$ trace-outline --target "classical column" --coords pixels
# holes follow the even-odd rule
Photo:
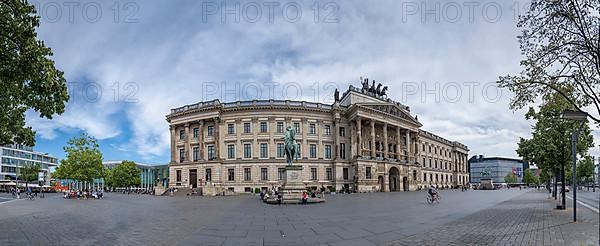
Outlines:
[[[387,122],[384,122],[383,132],[384,144],[383,148],[384,158],[389,158],[388,151],[389,153],[388,144],[388,134],[387,130],[388,126]]]
[[[176,126],[174,125],[172,125],[168,128],[170,129],[171,137],[171,157],[170,162],[173,163],[176,161],[176,144],[177,146],[176,139]]]
[[[357,154],[358,156],[362,156],[362,129],[361,118],[359,117],[356,118],[357,130],[358,139],[357,148]]]
[[[410,139],[410,130],[407,130],[406,135],[406,139],[407,145],[406,143],[407,151],[407,155],[410,156],[411,154],[411,149],[410,144],[411,146]]]
[[[205,159],[203,158],[204,148],[204,120],[200,120],[199,123],[198,137],[199,149],[199,159],[201,160]]]
[[[350,126],[350,146],[351,152],[350,150],[351,156],[350,160],[351,159],[353,159],[357,154],[357,149],[355,145],[356,139],[356,132],[355,128],[356,126],[355,122],[351,121],[349,122]]]
[[[339,160],[340,156],[340,137],[341,137],[339,133],[340,124],[340,120],[334,119],[334,128],[336,129],[335,132],[336,136],[335,137],[335,159],[338,160]]]
[[[401,153],[402,153],[400,140],[401,138],[401,133],[399,125],[396,129],[396,138],[397,142],[396,147],[396,154],[397,154],[396,158],[399,160],[401,160]]]
[[[371,120],[371,158],[375,158],[376,156],[375,139],[375,121],[373,120]]]
[[[184,148],[185,158],[184,162],[188,162],[192,160],[191,156],[192,152],[190,148],[191,148],[190,143],[190,138],[191,140],[190,133],[190,125],[191,124],[187,123],[185,125],[185,144]]]
[[[214,120],[214,131],[215,145],[214,143],[215,154],[214,158],[219,159],[220,159],[220,136],[220,121],[218,117],[215,117]]]

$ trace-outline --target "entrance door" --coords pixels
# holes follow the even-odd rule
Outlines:
[[[191,188],[197,188],[197,169],[190,169],[189,172],[189,183]]]
[[[408,178],[406,177],[404,177],[402,178],[403,182],[403,191],[409,191],[409,187]]]
[[[396,167],[392,167],[389,171],[389,191],[392,192],[399,191],[399,180],[400,174],[399,176],[399,171]]]
[[[383,192],[384,190],[384,178],[383,176],[379,176],[378,178],[378,182],[380,187],[379,188],[380,190],[378,191]]]

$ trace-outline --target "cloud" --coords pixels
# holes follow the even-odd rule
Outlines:
[[[117,24],[109,3],[99,2],[104,14],[97,23],[85,22],[78,14],[71,23],[66,15],[54,24],[42,18],[39,36],[53,49],[58,66],[65,71],[69,81],[94,82],[102,88],[103,96],[99,102],[94,103],[78,100],[69,105],[67,112],[51,121],[28,117],[28,121],[44,139],[51,139],[69,129],[82,129],[99,138],[110,140],[127,133],[127,139],[114,144],[118,149],[135,151],[140,159],[157,162],[169,160],[169,132],[165,116],[173,108],[207,99],[202,87],[203,82],[215,82],[233,88],[235,83],[264,82],[296,82],[303,87],[302,99],[312,101],[331,100],[331,92],[321,88],[328,82],[335,82],[343,93],[349,84],[359,87],[358,76],[366,76],[390,86],[389,96],[408,105],[424,124],[424,128],[449,139],[461,141],[469,146],[472,154],[513,156],[519,136],[529,136],[529,123],[522,117],[523,111],[512,112],[507,108],[510,96],[505,90],[500,100],[491,102],[485,100],[481,86],[496,80],[499,75],[518,72],[520,55],[516,38],[516,24],[510,15],[509,3],[501,3],[506,17],[495,23],[485,21],[479,7],[472,24],[463,8],[463,18],[457,23],[448,23],[441,12],[441,22],[432,21],[434,16],[426,16],[428,21],[422,23],[420,14],[407,16],[403,11],[405,1],[383,1],[376,4],[360,1],[337,1],[336,23],[323,23],[330,9],[322,9],[315,24],[315,12],[311,11],[309,3],[299,2],[303,12],[301,20],[294,23],[286,22],[279,11],[269,23],[265,9],[259,23],[227,21],[223,24],[220,14],[208,16],[206,22],[202,21],[202,2],[194,1],[172,2],[153,2],[135,1],[138,11],[133,17],[138,23],[124,23],[126,12],[120,12]],[[420,93],[438,83],[441,88],[451,83],[480,82],[472,101],[468,100],[468,88],[461,86],[462,98],[459,102],[436,101],[430,96],[423,97]],[[410,83],[418,84],[419,94],[407,96],[404,86]],[[313,85],[317,81],[321,87],[319,95],[315,97]],[[274,97],[282,97],[280,90]],[[138,102],[124,102],[128,98]],[[280,2],[280,8],[289,2]],[[125,87],[130,81],[134,87]]]

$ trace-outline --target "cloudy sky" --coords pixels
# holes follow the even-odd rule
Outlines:
[[[389,97],[408,105],[427,130],[449,139],[459,141],[469,146],[471,155],[516,157],[515,148],[519,137],[528,137],[531,123],[523,119],[524,111],[512,111],[507,107],[511,97],[510,92],[496,88],[494,81],[501,75],[518,73],[520,57],[515,16],[525,8],[521,1],[483,2],[479,3],[438,1],[415,2],[391,0],[370,2],[345,0],[332,2],[316,1],[265,2],[261,1],[96,1],[69,2],[57,1],[34,1],[42,20],[38,35],[54,52],[53,58],[68,80],[72,99],[65,113],[51,120],[39,119],[35,113],[28,113],[28,122],[37,132],[37,149],[64,158],[62,147],[68,139],[85,131],[99,139],[105,159],[128,159],[150,163],[166,163],[169,159],[169,132],[165,116],[173,108],[215,98],[227,101],[267,98],[331,102],[334,87],[346,92],[349,85],[360,86],[359,77],[366,77],[389,86]]]

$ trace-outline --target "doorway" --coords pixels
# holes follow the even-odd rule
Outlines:
[[[389,171],[389,190],[390,192],[394,192],[399,191],[399,180],[400,174],[399,176],[399,171],[396,167],[392,167]]]
[[[189,184],[191,188],[197,188],[197,169],[190,169],[189,172]]]

